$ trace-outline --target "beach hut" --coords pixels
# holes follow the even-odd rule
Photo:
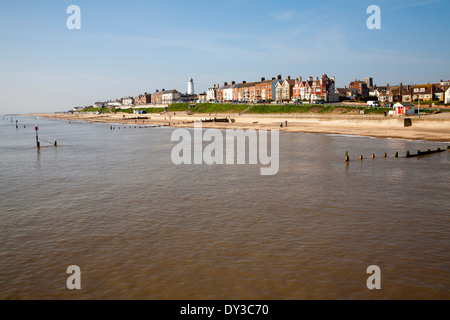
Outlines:
[[[393,114],[396,115],[411,115],[415,114],[415,105],[410,102],[399,102],[394,105],[394,110]]]

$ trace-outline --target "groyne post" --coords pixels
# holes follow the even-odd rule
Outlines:
[[[39,140],[38,133],[39,128],[36,126],[35,125],[36,138],[36,142],[37,148],[40,148],[40,144]]]

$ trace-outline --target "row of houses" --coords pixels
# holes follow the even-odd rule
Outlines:
[[[365,98],[370,97],[376,97],[380,103],[386,103],[428,101],[437,101],[445,103],[450,103],[450,81],[445,81],[441,80],[439,83],[429,84],[404,85],[401,83],[396,86],[391,86],[388,84],[385,86],[369,86],[366,81],[355,80],[349,84],[348,88],[345,87],[337,90],[337,92],[342,98],[343,94],[346,98],[353,99],[359,97]]]
[[[400,84],[397,86],[390,87],[389,84],[385,87],[379,88],[375,88],[373,95],[378,97],[378,100],[382,102],[388,102],[393,103],[398,102],[437,101],[445,103],[450,103],[449,97],[450,93],[450,81],[444,82],[443,81],[439,84],[434,84],[406,85]],[[447,93],[447,101],[446,98],[446,91]]]
[[[127,97],[120,99],[111,101],[103,102],[97,102],[94,104],[94,108],[101,108],[105,107],[112,108],[130,108],[136,106],[160,105],[165,105],[177,102],[187,102],[196,101],[199,95],[194,95],[182,94],[176,90],[168,90],[162,89],[161,91],[157,90],[154,94],[145,93],[138,96],[134,98],[132,97]]]
[[[293,80],[289,75],[284,81],[280,75],[267,80],[263,77],[257,82],[251,82],[243,81],[239,83],[232,81],[229,85],[226,81],[223,86],[215,85],[207,90],[206,101],[230,102],[234,101],[250,103],[267,102],[273,102],[285,103],[302,100],[313,101],[320,100],[328,102],[338,102],[339,98],[335,91],[335,77],[329,78],[325,73],[321,78],[317,78],[310,77],[306,80],[302,80],[302,76]]]

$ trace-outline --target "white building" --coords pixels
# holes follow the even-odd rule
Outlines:
[[[181,98],[181,93],[176,90],[167,90],[162,92],[162,104],[171,104],[180,100]]]
[[[225,86],[223,90],[223,101],[227,101],[227,102],[235,100],[233,98],[234,87],[235,89],[236,85],[235,81],[232,81],[230,85]]]
[[[189,78],[188,87],[188,95],[193,95],[195,94],[194,83],[192,78]]]
[[[207,93],[207,101],[210,102],[216,101],[217,95],[216,97],[216,92],[219,87],[219,85],[213,84],[215,85],[211,88],[208,88]]]
[[[115,100],[117,101],[111,101],[107,103],[107,106],[110,107],[122,107],[122,104],[119,99],[119,101]]]
[[[125,97],[127,98],[123,98],[122,101],[122,105],[125,106],[130,106],[134,105],[134,98],[130,97]]]
[[[446,90],[445,95],[445,96],[444,100],[445,104],[450,104],[450,87]]]

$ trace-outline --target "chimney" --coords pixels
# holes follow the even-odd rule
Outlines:
[[[289,76],[288,75],[287,80],[290,80],[292,78]]]
[[[280,75],[278,75],[277,79],[280,80],[282,79],[282,76]]]
[[[234,85],[235,85],[235,81],[232,81],[231,84]]]
[[[300,75],[298,79],[299,79],[299,82],[302,82],[302,77]]]
[[[311,76],[309,76],[308,79],[308,81],[313,81],[313,77]]]
[[[264,82],[265,81],[265,77],[261,77],[261,82]]]
[[[156,92],[157,93],[160,91],[157,89]]]
[[[224,86],[227,86],[229,84],[226,82],[224,82]]]
[[[402,95],[403,87],[402,83],[400,83],[399,86],[399,95]]]

